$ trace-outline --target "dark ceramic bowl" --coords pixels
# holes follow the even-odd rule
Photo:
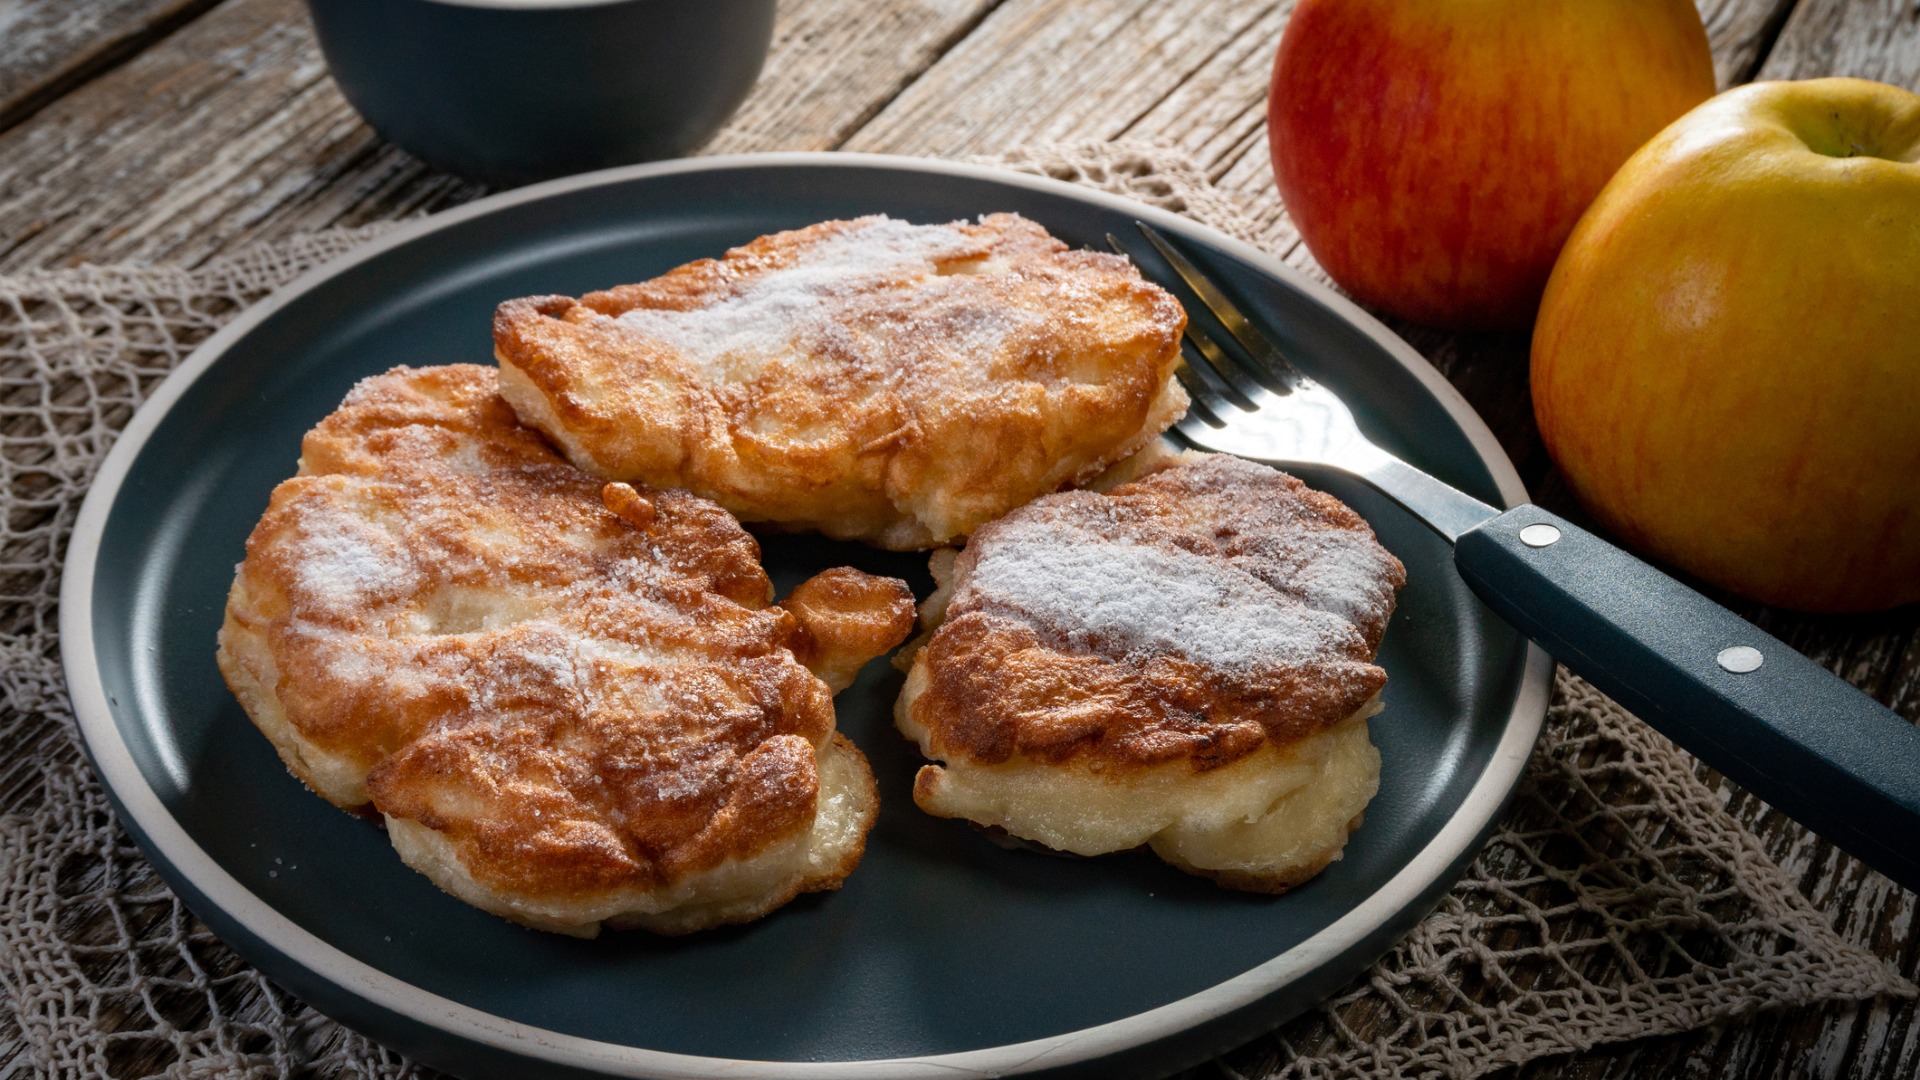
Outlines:
[[[346,98],[379,133],[431,166],[477,180],[508,185],[634,162],[679,156],[709,138],[744,100],[761,69],[771,38],[775,0],[308,0],[327,63]]]

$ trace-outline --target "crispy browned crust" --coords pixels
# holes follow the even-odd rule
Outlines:
[[[813,820],[818,786],[815,751],[834,735],[831,693],[791,652],[796,644],[846,667],[898,644],[901,584],[836,570],[827,587],[843,598],[833,621],[804,622],[774,606],[756,542],[723,510],[687,492],[608,487],[565,463],[496,396],[492,368],[462,365],[393,371],[364,382],[304,439],[300,474],[276,488],[237,571],[219,656],[229,683],[301,778],[351,809],[356,777],[364,778],[364,797],[388,817],[416,820],[446,838],[475,882],[511,896],[543,899],[662,887],[795,836]],[[832,886],[845,869],[795,885],[795,891]],[[324,777],[313,760],[338,762]]]
[[[739,924],[757,920],[803,894],[838,890],[863,858],[866,839],[877,817],[879,800],[877,787],[867,757],[843,734],[836,731],[831,737],[832,744],[858,761],[861,789],[850,797],[860,816],[858,841],[845,849],[835,863],[814,874],[793,880],[786,887],[766,893],[755,906],[734,912],[701,925],[669,929],[655,927],[657,932],[671,936],[688,933],[718,925]],[[646,924],[616,916],[606,922],[615,929],[629,929]]]
[[[715,372],[719,357],[663,335],[655,312],[703,313],[769,286],[863,230],[899,227],[881,218],[833,221],[761,238],[720,258],[693,262],[652,280],[573,298],[531,296],[499,306],[493,330],[504,394],[526,421],[548,432],[578,466],[613,479],[692,489],[747,520],[775,522],[900,549],[928,547],[960,536],[1040,494],[1090,477],[1153,439],[1184,411],[1187,399],[1171,378],[1186,317],[1177,302],[1116,255],[1068,250],[1039,226],[1015,215],[999,214],[940,228],[945,239],[931,259],[851,288],[815,290],[813,306],[781,308],[786,345]]]
[[[1386,676],[1372,661],[1405,578],[1401,563],[1378,545],[1366,523],[1343,504],[1282,473],[1223,455],[1162,470],[1106,493],[1066,492],[1038,500],[976,533],[954,566],[955,586],[941,625],[913,663],[925,666],[924,689],[905,703],[912,721],[929,732],[931,757],[990,765],[1015,759],[1056,764],[1080,759],[1109,770],[1129,770],[1183,759],[1201,771],[1239,760],[1269,742],[1287,745],[1350,717],[1382,689]],[[1072,619],[1040,618],[1004,597],[993,572],[975,572],[1016,538],[1035,553],[1057,545],[1116,543],[1210,559],[1235,587],[1290,618],[1318,620],[1312,649],[1221,663],[1222,658],[1149,648],[1094,632]],[[1148,583],[1113,578],[1106,597],[1119,604]],[[1215,613],[1201,609],[1173,613],[1197,630]],[[1028,571],[1016,560],[988,564],[1010,576]]]
[[[914,630],[916,612],[913,595],[903,582],[896,579],[874,577],[848,567],[825,570],[797,586],[781,603],[798,624],[789,644],[796,658],[823,680],[835,692],[846,687],[869,660],[898,644]]]

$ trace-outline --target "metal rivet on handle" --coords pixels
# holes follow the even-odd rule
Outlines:
[[[1764,658],[1759,650],[1750,646],[1741,645],[1724,649],[1717,654],[1716,660],[1720,667],[1730,673],[1739,674],[1749,673],[1758,669],[1764,664]]]
[[[1528,546],[1538,548],[1546,547],[1555,543],[1561,538],[1561,533],[1555,526],[1548,524],[1533,524],[1522,528],[1518,534],[1521,541]]]

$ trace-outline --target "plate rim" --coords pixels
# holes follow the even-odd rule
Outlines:
[[[1462,430],[1509,507],[1526,501],[1526,490],[1503,447],[1457,389],[1405,341],[1352,301],[1265,252],[1190,218],[1086,186],[986,165],[881,154],[799,151],[676,159],[597,171],[517,188],[404,224],[304,273],[251,306],[196,348],[154,389],[101,462],[70,536],[60,595],[60,651],[78,732],[94,771],[148,854],[177,873],[240,928],[297,966],[355,998],[449,1037],[551,1066],[610,1076],[698,1079],[740,1076],[743,1064],[769,1080],[819,1080],[826,1077],[897,1078],[983,1078],[1086,1063],[1158,1042],[1257,1003],[1323,963],[1366,941],[1471,853],[1516,785],[1544,722],[1553,661],[1529,641],[1520,684],[1500,740],[1458,810],[1403,868],[1320,932],[1244,973],[1181,999],[1107,1023],[1024,1042],[944,1054],[847,1061],[752,1061],[660,1051],[567,1034],[514,1021],[432,993],[347,954],[298,925],[246,888],[192,839],[168,811],[137,766],[107,703],[92,628],[94,581],[105,524],[135,458],[179,399],[236,342],[293,300],[395,248],[506,208],[595,188],[681,173],[792,167],[864,168],[956,176],[1053,193],[1119,210],[1218,248],[1309,295],[1354,326],[1414,375]]]

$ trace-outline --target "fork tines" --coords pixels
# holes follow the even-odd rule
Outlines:
[[[1314,384],[1292,365],[1269,336],[1259,330],[1225,294],[1160,232],[1144,222],[1135,221],[1138,228],[1182,281],[1249,357],[1251,365],[1234,357],[1192,318],[1187,324],[1182,364],[1176,373],[1192,402],[1189,415],[1181,421],[1181,427],[1198,421],[1214,428],[1225,427],[1233,413],[1258,410],[1264,402]],[[1134,257],[1116,236],[1108,232],[1107,242],[1118,254]]]

